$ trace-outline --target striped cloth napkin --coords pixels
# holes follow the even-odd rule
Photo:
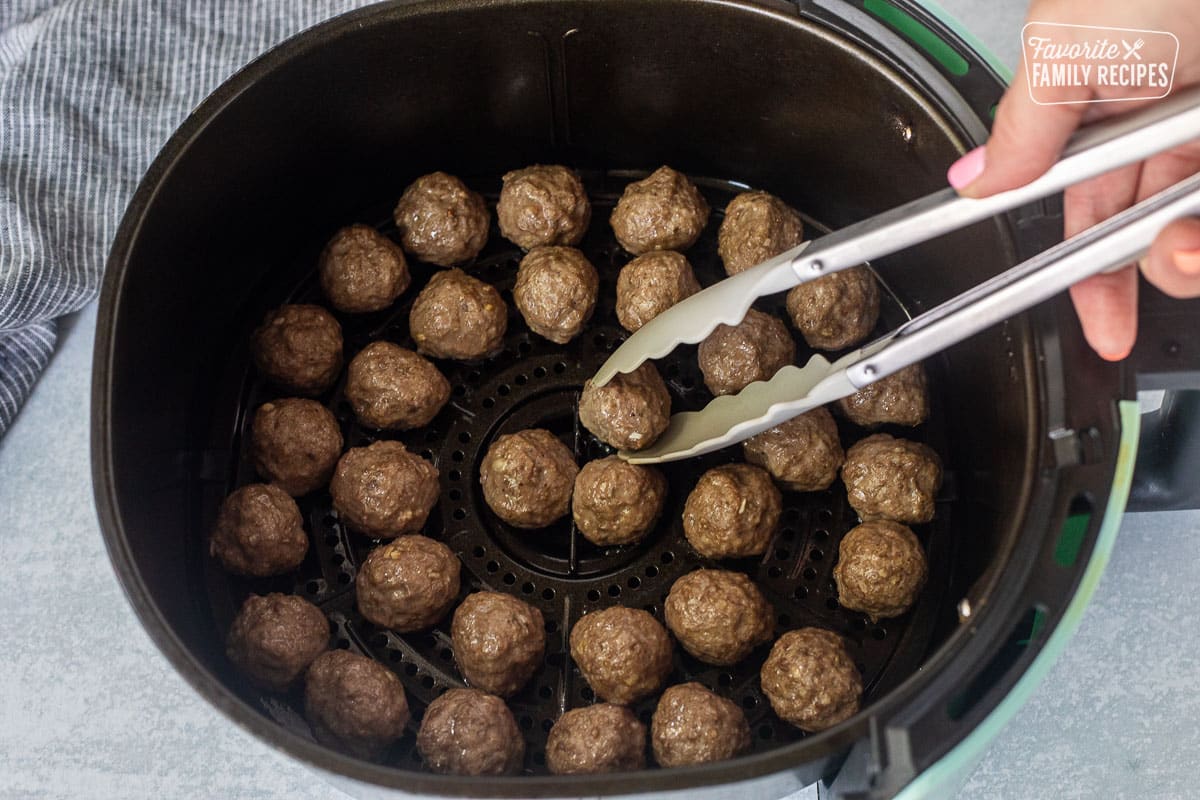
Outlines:
[[[54,351],[57,318],[79,309],[96,296],[105,260],[122,213],[144,171],[172,131],[199,102],[235,70],[285,38],[341,12],[366,4],[366,0],[0,0],[0,437],[6,431]]]

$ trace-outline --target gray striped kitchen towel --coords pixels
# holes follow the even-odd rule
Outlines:
[[[80,308],[96,296],[104,262],[121,215],[140,177],[171,132],[200,101],[236,69],[286,37],[341,12],[366,4],[366,0],[0,0],[0,436],[5,432],[48,361],[55,345],[56,318]]]

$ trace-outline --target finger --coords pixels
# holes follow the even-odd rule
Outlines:
[[[1021,66],[1012,85],[1000,102],[992,132],[985,149],[973,151],[954,164],[947,173],[948,181],[964,196],[981,197],[1023,185],[1039,176],[1057,160],[1067,140],[1078,127],[1089,106],[1080,102],[1091,97],[1091,91],[1084,87],[1063,90],[1064,105],[1041,105],[1034,103],[1030,95],[1025,70]]]
[[[1131,352],[1136,338],[1137,320],[1137,270],[1131,265],[1116,272],[1096,275],[1071,287],[1070,294],[1078,314],[1087,343],[1103,358],[1110,361],[1122,360]]]
[[[1166,294],[1178,298],[1200,297],[1200,218],[1185,218],[1169,224],[1157,237],[1142,264],[1142,268],[1147,280]]]
[[[1114,361],[1124,359],[1132,349],[1136,337],[1137,317],[1137,271],[1131,265],[1119,271],[1095,276],[1073,286],[1070,293],[1088,343],[1103,358]],[[1064,236],[1071,237],[1131,205],[1135,200],[1140,181],[1141,164],[1133,164],[1068,188],[1064,195]]]
[[[1071,237],[1129,207],[1137,200],[1141,179],[1142,164],[1135,163],[1109,172],[1067,188],[1064,194],[1064,237]]]
[[[1144,162],[1137,193],[1137,200],[1142,200],[1200,171],[1200,142],[1193,142],[1154,156]]]

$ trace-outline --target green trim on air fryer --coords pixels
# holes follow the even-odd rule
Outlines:
[[[864,8],[869,12],[893,27],[926,52],[952,74],[958,76],[966,75],[969,70],[969,65],[966,59],[931,29],[904,11],[892,5],[886,0],[864,0]]]
[[[1006,84],[1010,84],[1013,79],[1013,71],[998,58],[981,40],[972,33],[955,17],[934,0],[919,0],[919,4],[950,29],[973,49]]]
[[[1140,425],[1140,410],[1135,401],[1120,401],[1118,405],[1122,431],[1112,489],[1095,546],[1076,592],[1066,609],[1061,620],[1027,670],[993,711],[952,750],[918,776],[896,796],[898,800],[931,800],[950,796],[946,793],[958,788],[981,758],[986,747],[1026,702],[1057,660],[1074,633],[1109,561],[1130,489],[1136,456]]]

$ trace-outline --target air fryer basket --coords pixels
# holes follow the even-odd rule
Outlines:
[[[874,625],[837,607],[829,578],[838,539],[853,523],[840,488],[816,495],[789,494],[781,531],[766,557],[734,565],[751,573],[777,604],[779,630],[814,622],[847,634],[868,682],[867,711],[833,730],[806,738],[772,718],[754,679],[763,651],[736,670],[710,670],[678,654],[673,681],[694,676],[742,703],[755,726],[754,754],[707,766],[587,778],[534,775],[502,781],[430,775],[412,761],[411,733],[379,765],[359,761],[314,744],[292,698],[265,697],[249,689],[223,658],[226,624],[247,591],[291,590],[319,602],[337,624],[337,644],[366,652],[399,672],[417,709],[455,678],[443,626],[426,635],[400,636],[370,628],[353,610],[353,572],[371,542],[343,530],[321,494],[303,501],[314,546],[298,577],[250,583],[228,578],[204,555],[206,531],[225,492],[252,477],[239,450],[248,412],[270,396],[248,367],[247,338],[264,311],[288,299],[318,298],[311,272],[319,248],[337,227],[360,220],[387,226],[388,208],[412,177],[438,168],[463,176],[494,198],[502,171],[534,163],[566,163],[583,170],[596,210],[585,250],[602,273],[601,306],[584,336],[562,349],[531,335],[515,317],[503,356],[479,365],[442,364],[454,388],[451,404],[429,430],[399,437],[440,465],[444,493],[429,528],[461,555],[468,589],[489,585],[540,605],[551,629],[548,665],[512,704],[530,745],[527,770],[535,773],[546,727],[562,708],[587,703],[586,686],[562,655],[567,627],[585,610],[619,602],[658,610],[672,580],[698,563],[676,530],[681,502],[701,469],[732,454],[671,466],[671,495],[663,525],[645,544],[610,552],[595,550],[563,525],[544,533],[515,533],[495,520],[477,495],[476,467],[497,432],[543,424],[573,443],[582,460],[600,452],[572,417],[576,391],[621,335],[611,312],[614,273],[622,260],[604,220],[629,173],[667,164],[701,178],[718,210],[740,183],[774,192],[826,224],[837,227],[944,185],[944,166],[985,133],[980,118],[1000,94],[999,82],[980,65],[962,79],[928,65],[852,3],[759,5],[711,0],[476,0],[462,3],[391,3],[355,12],[295,38],[238,74],[195,112],[155,162],[126,215],[106,276],[96,356],[93,443],[98,504],[115,566],[137,611],[161,648],[198,690],[241,725],[330,774],[407,792],[504,796],[586,795],[683,790],[783,792],[833,773],[855,742],[874,742],[872,769],[910,775],[941,755],[987,712],[1031,655],[1023,651],[988,673],[1011,632],[1035,605],[1052,628],[1080,568],[1046,566],[1055,531],[1079,497],[1102,509],[1115,457],[1117,372],[1089,359],[1076,329],[1059,325],[1062,307],[1046,309],[981,334],[933,361],[934,419],[922,432],[944,456],[949,475],[936,522],[919,531],[932,559],[929,587],[910,616]],[[890,288],[884,325],[943,300],[1043,246],[1058,228],[1052,202],[962,231],[874,264]],[[417,264],[414,285],[394,311],[344,321],[348,356],[375,337],[406,341],[405,306],[429,272]],[[706,397],[689,351],[661,363],[679,409]],[[502,286],[510,285],[517,255],[495,236],[473,271]],[[1042,442],[1053,429],[1088,431],[1087,459],[1060,458]],[[719,214],[690,256],[706,285],[720,276],[712,242]],[[876,738],[901,718],[914,733],[898,760]],[[374,435],[356,428],[335,390],[328,398],[354,446]],[[1088,552],[1099,514],[1083,525],[1080,552]],[[961,597],[975,609],[970,626],[958,624]]]
[[[567,654],[567,633],[583,613],[615,604],[647,609],[662,621],[662,603],[674,580],[700,566],[737,569],[749,573],[774,605],[779,632],[810,624],[842,633],[864,679],[866,703],[910,674],[927,646],[936,616],[952,616],[953,472],[948,470],[936,521],[916,528],[929,555],[930,577],[914,611],[879,623],[839,607],[831,574],[841,536],[857,523],[840,481],[823,493],[785,492],[783,522],[764,557],[720,562],[703,560],[686,544],[681,525],[682,504],[703,469],[741,459],[740,445],[705,458],[663,465],[670,487],[666,509],[653,534],[636,546],[601,548],[586,542],[568,518],[536,532],[503,524],[485,505],[477,477],[484,454],[497,436],[532,427],[548,428],[573,448],[579,464],[614,452],[579,425],[576,410],[580,388],[625,336],[614,316],[616,273],[628,259],[605,222],[629,176],[625,172],[585,175],[595,222],[581,247],[602,275],[597,310],[583,334],[564,347],[530,333],[513,305],[511,291],[522,252],[501,238],[494,224],[489,246],[469,271],[501,289],[511,312],[504,350],[498,356],[472,363],[437,362],[452,384],[452,400],[430,425],[405,434],[383,433],[358,425],[339,385],[325,398],[341,422],[348,448],[395,437],[434,462],[441,472],[442,496],[424,532],[446,542],[463,560],[463,595],[484,589],[511,593],[539,607],[546,620],[547,664],[510,703],[527,741],[526,774],[545,773],[545,734],[564,710],[593,702],[594,696]],[[324,491],[300,499],[313,543],[311,555],[297,573],[272,580],[234,579],[212,559],[201,560],[218,630],[225,630],[248,592],[284,591],[306,597],[324,609],[336,627],[335,643],[386,663],[403,678],[414,714],[412,729],[381,761],[403,767],[421,764],[413,736],[425,704],[447,688],[464,685],[452,662],[448,619],[428,631],[404,636],[372,625],[356,611],[354,573],[370,549],[382,543],[346,531]],[[247,451],[248,427],[255,407],[281,394],[254,373],[246,347],[239,347],[218,394],[238,400],[216,411],[214,437],[226,433],[233,458],[227,478],[207,482],[192,538],[200,552],[220,501],[238,485],[258,480]],[[705,665],[678,649],[669,685],[696,679],[742,705],[755,733],[755,749],[766,750],[801,737],[799,731],[775,718],[760,691],[757,676],[770,644],[736,665],[724,669]],[[371,341],[386,339],[413,348],[407,322],[412,299],[434,269],[416,262],[413,287],[392,309],[372,315],[340,315],[348,358]],[[672,396],[673,410],[697,410],[711,399],[698,369],[695,347],[684,347],[658,363]],[[723,205],[742,188],[722,182],[700,179],[715,212],[701,240],[687,252],[704,286],[725,277],[715,244]],[[281,723],[308,737],[300,691],[281,699],[259,693],[230,668],[223,677],[249,702],[264,707]],[[315,252],[279,271],[298,285],[284,297],[268,285],[254,295],[265,302],[325,302],[314,276]],[[933,420],[917,429],[886,428],[895,435],[923,439],[944,452],[939,381],[935,373]],[[878,334],[898,325],[907,316],[899,300],[886,293]],[[395,237],[388,205],[364,216]],[[494,204],[499,175],[472,181]],[[761,309],[786,319],[781,294],[761,303]],[[868,433],[843,421],[841,438],[845,446]],[[648,725],[657,697],[650,697],[634,709]],[[799,354],[809,351],[801,336],[795,334]],[[258,313],[244,319],[252,327]]]

